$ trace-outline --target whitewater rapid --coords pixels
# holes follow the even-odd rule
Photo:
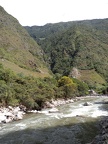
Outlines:
[[[108,116],[108,104],[104,104],[104,101],[108,101],[108,97],[103,96],[101,97],[97,96],[99,97],[87,97],[79,101],[57,107],[58,111],[54,113],[50,113],[48,112],[52,109],[45,109],[40,112],[41,113],[35,114],[29,114],[25,115],[24,119],[22,120],[6,124],[0,124],[0,144],[48,144],[53,143],[51,144],[56,144],[61,142],[65,144],[72,144],[76,143],[78,144],[82,143],[76,138],[76,135],[81,133],[84,132],[84,128],[82,126],[83,123],[89,123],[92,121],[94,121],[103,116]],[[92,104],[88,106],[83,106],[84,102],[89,102]],[[73,139],[70,137],[74,137]],[[64,142],[61,141],[63,140]]]

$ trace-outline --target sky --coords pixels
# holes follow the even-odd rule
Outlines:
[[[104,18],[108,18],[108,0],[0,0],[0,4],[6,11],[17,19],[20,23],[20,24],[24,26],[28,26],[39,25],[39,26],[44,25],[47,23],[52,23],[63,22],[79,20],[95,19]]]

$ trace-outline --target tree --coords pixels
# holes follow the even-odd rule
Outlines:
[[[60,89],[61,87],[64,92],[64,97],[66,98],[75,96],[75,94],[77,90],[77,86],[72,80],[72,79],[66,76],[62,76],[64,77],[60,77],[62,78],[58,80],[58,87],[59,85]]]
[[[88,95],[88,92],[89,88],[87,84],[86,83],[74,78],[72,78],[74,83],[78,84],[77,85],[78,94],[76,95],[81,96]]]
[[[62,86],[70,84],[74,84],[73,83],[72,79],[66,76],[61,77],[58,81],[58,85],[59,87]]]

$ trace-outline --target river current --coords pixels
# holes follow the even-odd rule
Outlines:
[[[27,114],[25,115],[23,120],[17,121],[12,122],[7,124],[0,124],[0,144],[86,144],[90,142],[95,136],[99,132],[98,127],[98,121],[103,117],[108,116],[108,104],[107,104],[103,102],[108,101],[108,97],[102,96],[99,96],[95,97],[87,97],[79,101],[57,107],[59,111],[55,113],[49,113],[50,109],[48,109],[42,110],[42,112],[38,114]],[[82,105],[86,102],[90,102],[92,104],[89,106],[84,106]]]

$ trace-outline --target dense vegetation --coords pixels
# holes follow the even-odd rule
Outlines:
[[[86,83],[82,83],[81,81],[67,77],[67,76],[60,77],[52,78],[46,77],[42,79],[41,78],[27,77],[26,77],[21,74],[15,75],[12,71],[8,69],[4,69],[2,65],[0,65],[0,106],[5,106],[9,105],[16,106],[20,104],[24,105],[29,109],[41,109],[45,101],[49,101],[53,98],[55,99],[59,98],[63,98],[67,99],[68,98],[72,98],[76,96],[80,96],[88,94],[88,89],[89,89]]]
[[[42,27],[35,26],[31,27],[25,27],[33,38],[34,38],[43,49],[46,55],[45,56],[45,60],[48,62],[53,73],[58,73],[64,75],[69,75],[74,67],[80,70],[85,73],[84,70],[86,71],[89,70],[93,71],[93,70],[100,75],[101,79],[108,81],[108,40],[107,42],[108,36],[108,19],[102,19],[98,20],[83,21],[73,22],[62,23],[52,24],[48,24]],[[97,81],[95,78],[95,82],[97,83]],[[102,83],[105,84],[105,82]]]
[[[108,20],[97,20],[89,21],[73,22],[53,24],[48,24],[42,27],[35,26],[30,28],[31,27],[25,27],[33,38],[31,38],[25,29],[21,26],[17,20],[10,15],[6,13],[4,9],[0,6],[0,106],[5,106],[10,105],[14,106],[21,105],[25,105],[29,109],[35,109],[40,110],[43,106],[45,101],[49,101],[53,98],[54,99],[63,98],[65,99],[74,97],[79,96],[87,95],[89,89],[94,89],[100,93],[108,94],[108,87],[106,83],[108,80],[108,44],[107,40],[108,36]],[[38,44],[34,41],[37,40]]]

